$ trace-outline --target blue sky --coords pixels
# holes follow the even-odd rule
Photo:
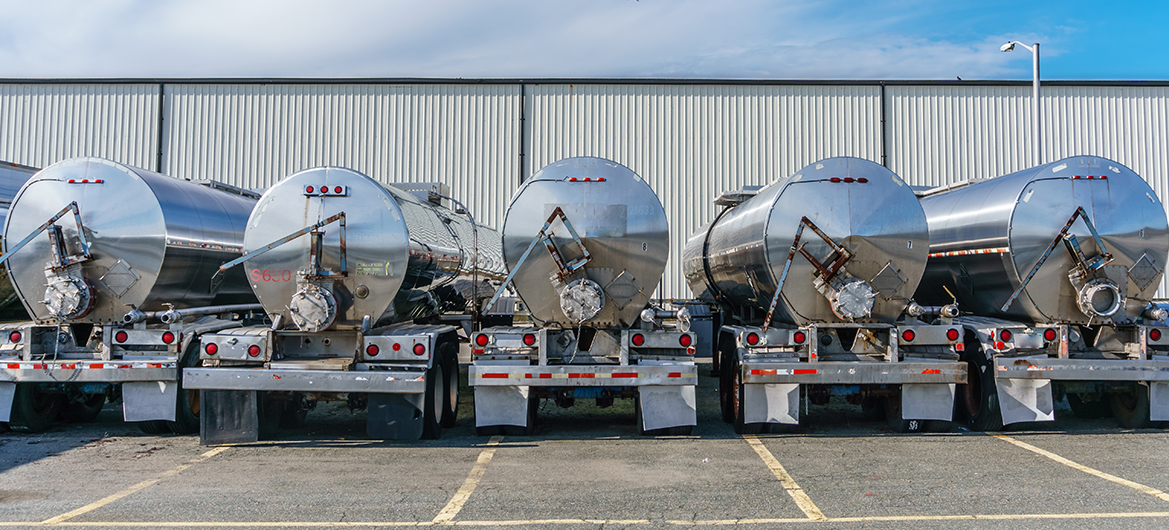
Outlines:
[[[1169,19],[1169,2],[1067,1],[898,1],[622,0],[432,0],[398,1],[340,0],[220,0],[190,1],[116,0],[64,2],[52,0],[0,0],[0,78],[85,77],[400,77],[529,78],[548,77],[818,79],[1031,79],[1030,53],[1023,49],[1003,54],[998,47],[1009,40],[1041,43],[1042,78],[1078,80],[1169,80],[1169,40],[1164,22]]]

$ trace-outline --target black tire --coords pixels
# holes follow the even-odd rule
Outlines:
[[[60,394],[45,392],[38,389],[38,384],[17,384],[10,415],[9,426],[11,430],[24,433],[33,433],[42,432],[50,428],[56,420],[64,403],[64,396]]]
[[[690,435],[694,426],[688,425],[646,430],[642,427],[644,426],[642,411],[640,404],[640,397],[635,398],[635,419],[640,435],[645,436],[686,436]]]
[[[425,393],[423,397],[422,416],[423,421],[421,439],[439,439],[442,431],[441,420],[444,408],[443,387],[444,374],[443,363],[437,360],[425,373]]]
[[[188,344],[180,360],[179,367],[178,387],[175,408],[175,421],[167,423],[171,432],[182,435],[198,434],[200,427],[199,415],[200,409],[200,402],[199,391],[194,389],[185,389],[183,383],[182,370],[189,367],[195,367],[200,363],[199,358],[200,341],[195,337]]]
[[[746,423],[744,407],[745,391],[744,385],[741,382],[741,366],[735,358],[730,365],[726,365],[730,372],[731,385],[729,390],[732,397],[731,405],[734,416],[733,426],[735,434],[760,434],[767,428],[767,423]]]
[[[1114,418],[1121,427],[1133,429],[1156,427],[1158,422],[1150,421],[1150,405],[1149,386],[1145,381],[1128,384],[1128,392],[1109,394],[1109,401]]]
[[[171,432],[167,421],[162,420],[138,421],[137,426],[144,434],[153,435],[157,435],[170,434]]]
[[[1094,399],[1089,400],[1085,399],[1079,394],[1070,393],[1065,396],[1069,407],[1076,418],[1087,419],[1098,419],[1111,416],[1112,413],[1110,400],[1104,399],[1104,396],[1093,396]]]
[[[878,397],[870,397],[864,399],[861,404],[862,416],[865,420],[874,421],[882,421],[886,419],[884,401]]]
[[[966,340],[963,358],[968,368],[968,382],[964,385],[958,385],[954,417],[970,430],[987,432],[1003,430],[1003,422],[991,360],[987,359],[978,340]]]
[[[455,427],[457,421],[459,388],[458,342],[453,340],[447,340],[440,343],[438,350],[439,358],[444,365],[443,412],[440,423],[443,428]]]
[[[258,439],[263,440],[276,438],[287,402],[284,397],[274,392],[257,392],[258,416]]]
[[[63,406],[61,410],[60,417],[63,421],[70,423],[90,423],[96,420],[106,402],[106,394],[89,394],[84,396],[80,401],[68,403]]]
[[[729,348],[726,347],[726,338],[730,335],[724,335],[724,339],[720,343],[719,351],[715,355],[721,357],[720,364],[720,369],[717,374],[719,378],[719,390],[720,408],[722,420],[727,423],[732,423],[735,419],[735,414],[732,406],[733,398],[731,394],[733,383],[731,374],[731,370],[734,365],[734,358],[735,352],[733,346]]]
[[[279,427],[282,428],[294,429],[303,427],[306,422],[307,414],[313,407],[309,405],[303,392],[293,392],[290,399],[285,405],[282,411]]]

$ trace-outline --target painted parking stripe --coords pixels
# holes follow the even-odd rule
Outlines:
[[[825,516],[786,471],[782,465],[755,435],[742,435],[745,439],[762,459],[788,493],[809,519],[817,521],[828,520]]]
[[[1169,502],[1169,494],[1162,491],[1097,470],[1093,469],[1034,446],[1007,436],[995,433],[989,433],[994,437],[1073,468],[1109,481],[1132,488],[1165,501]]]
[[[82,507],[41,522],[40,525],[54,525],[75,517],[89,512],[125,497],[152,485],[168,477],[179,473],[197,464],[213,457],[229,449],[229,445],[208,451],[199,457],[165,472],[156,478],[140,482],[124,490]]]
[[[497,435],[490,438],[484,449],[480,454],[468,477],[463,484],[448,503],[432,521],[433,524],[449,524],[455,518],[477,486],[485,472],[488,465],[492,459],[498,446],[504,437]]]

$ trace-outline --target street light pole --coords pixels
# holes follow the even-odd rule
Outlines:
[[[1033,53],[1033,104],[1032,121],[1033,151],[1035,159],[1035,165],[1042,164],[1040,117],[1040,88],[1039,43],[1034,43],[1031,47],[1017,41],[1012,41],[1002,46],[1000,51],[1007,52],[1012,51],[1016,43],[1029,51]]]

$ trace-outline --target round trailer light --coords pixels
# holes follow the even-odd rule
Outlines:
[[[400,343],[395,342],[394,344],[393,342],[392,349],[394,351],[400,351],[402,346],[401,345]]]
[[[522,340],[525,345],[530,346],[534,345],[536,341],[536,338],[534,334],[525,334]]]
[[[314,193],[315,189],[314,186],[308,186],[305,188],[305,192],[309,194],[310,194]]]
[[[250,356],[254,357],[259,356],[260,352],[260,347],[257,345],[253,345],[249,346],[247,351],[249,355]]]
[[[485,346],[489,343],[489,337],[483,334],[478,334],[475,339],[475,343],[479,346]]]
[[[751,332],[746,337],[746,341],[748,344],[753,346],[759,344],[760,338],[757,333]]]
[[[684,347],[689,347],[692,343],[692,338],[689,334],[684,334],[679,337],[679,344]]]
[[[366,349],[366,354],[369,356],[377,356],[380,351],[379,347],[375,344],[369,344]]]
[[[960,335],[957,329],[949,329],[946,333],[947,339],[953,341],[958,340]]]
[[[642,346],[645,341],[645,337],[641,334],[634,334],[632,338],[631,337],[631,342],[636,346]]]
[[[902,340],[906,342],[910,342],[914,340],[916,335],[913,330],[905,330],[902,334]]]
[[[19,331],[12,331],[9,335],[10,342],[15,343],[19,343],[22,338],[22,333]]]
[[[169,331],[163,333],[162,337],[162,341],[167,344],[170,344],[174,342],[175,338],[174,334]]]
[[[1159,341],[1162,337],[1162,332],[1158,329],[1152,329],[1149,333],[1149,338],[1154,341]]]
[[[118,331],[115,335],[115,340],[120,343],[125,343],[128,339],[128,334],[124,331]]]
[[[418,356],[424,355],[426,352],[426,347],[422,344],[416,344],[413,348],[414,354]]]
[[[1044,339],[1047,341],[1054,341],[1057,337],[1057,332],[1053,329],[1046,329],[1043,334]],[[1161,336],[1158,330],[1152,330],[1157,333],[1155,340]]]
[[[1013,335],[1009,330],[1003,329],[999,335],[1000,341],[1006,342],[1011,340]]]
[[[343,188],[339,186],[335,186],[337,187],[334,187],[334,193],[339,194],[343,193]]]
[[[209,355],[214,355],[217,353],[218,349],[217,345],[214,343],[209,343],[204,346],[205,352]]]
[[[805,332],[801,331],[798,331],[793,334],[793,341],[797,344],[801,344],[807,340],[807,336]]]

